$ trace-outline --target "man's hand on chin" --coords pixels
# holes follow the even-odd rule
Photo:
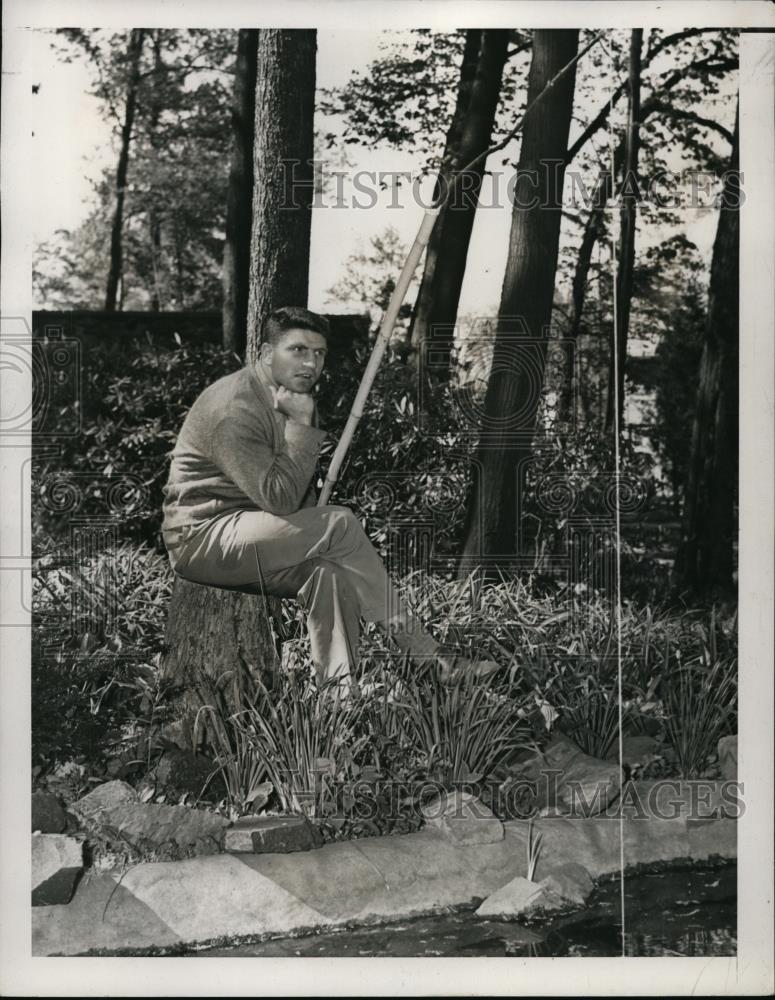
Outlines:
[[[283,386],[271,386],[270,390],[272,394],[274,408],[288,417],[288,418],[307,425],[311,425],[314,408],[314,400],[311,394],[294,392]]]

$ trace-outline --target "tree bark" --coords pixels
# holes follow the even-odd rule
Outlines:
[[[454,329],[470,240],[486,163],[481,163],[461,177],[450,202],[442,209],[426,250],[424,270],[410,329],[411,358],[415,364],[432,336],[434,355],[450,355],[453,344]],[[485,150],[490,144],[508,46],[509,30],[467,30],[456,104],[434,193],[434,198],[447,189],[453,174]]]
[[[253,158],[253,204],[248,315],[247,360],[252,363],[257,357],[261,324],[268,313],[279,306],[307,306],[313,184],[313,127],[315,82],[316,30],[298,29],[285,30],[261,29],[258,38],[255,107],[255,140]]]
[[[279,610],[279,601],[265,601],[260,595],[240,593],[198,585],[176,576],[167,622],[161,678],[174,721],[165,728],[165,735],[186,749],[199,750],[204,744],[219,745],[208,710],[199,712],[205,706],[211,706],[223,719],[245,707],[247,699],[254,694],[257,680],[270,687],[279,665],[279,648],[271,626],[270,616]]]
[[[638,155],[640,114],[642,29],[634,29],[631,33],[628,80],[628,112],[625,157],[625,169],[622,193],[620,247],[618,255],[616,317],[616,352],[613,343],[613,330],[609,373],[605,427],[608,432],[613,431],[616,415],[621,429],[623,423],[626,356],[627,349],[635,254],[635,235],[638,194]]]
[[[232,134],[232,150],[227,192],[226,227],[223,262],[223,348],[244,357],[247,341],[247,325],[249,285],[251,224],[253,189],[253,143],[255,123],[255,99],[258,43],[259,32],[255,29],[241,29],[239,33],[231,116]]]
[[[731,159],[725,180],[712,258],[707,318],[692,433],[692,443],[687,477],[681,542],[676,561],[676,578],[680,588],[699,595],[726,596],[734,591],[734,542],[736,533],[735,500],[737,485],[739,371],[739,206],[741,199],[739,168],[739,125],[736,117]]]
[[[149,226],[153,284],[151,291],[151,310],[157,312],[161,309],[163,300],[161,278],[161,218],[152,192],[149,207]],[[164,68],[161,50],[161,32],[158,28],[153,35],[154,70],[149,121],[149,140],[154,161],[158,154],[158,138],[157,131],[162,109],[161,78]]]
[[[579,249],[572,284],[572,315],[567,337],[569,345],[564,354],[565,367],[559,405],[560,420],[568,420],[571,416],[574,393],[574,360],[581,331],[593,252],[603,230],[604,211],[612,189],[611,168],[605,168],[600,172],[592,198],[592,202]],[[624,143],[619,143],[614,152],[614,169],[617,173],[624,161]]]
[[[467,562],[510,560],[519,550],[518,538],[520,485],[532,448],[532,440],[544,379],[544,369],[558,252],[564,173],[575,83],[575,66],[553,87],[526,120],[523,132],[515,190],[509,251],[500,304],[492,367],[484,403],[484,414],[476,456],[477,479],[469,501],[465,542],[460,570],[464,574]],[[529,107],[552,78],[573,59],[578,47],[578,30],[536,30],[533,36],[533,53],[529,75],[527,102]]]
[[[110,253],[110,263],[106,291],[105,310],[109,312],[116,311],[118,288],[122,270],[122,239],[124,204],[132,130],[135,114],[140,73],[140,62],[145,34],[144,29],[132,29],[128,47],[128,74],[125,105],[124,120],[121,130],[120,149],[116,175],[116,198],[111,230]]]

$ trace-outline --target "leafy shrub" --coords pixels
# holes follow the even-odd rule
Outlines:
[[[145,546],[122,543],[113,548],[87,556],[79,552],[77,559],[66,549],[39,561],[33,580],[32,651],[32,739],[33,761],[44,769],[80,756],[93,762],[102,762],[107,751],[121,746],[136,727],[145,725],[159,700],[158,668],[167,602],[173,578],[167,560]]]
[[[149,342],[133,341],[125,345],[90,343],[86,346],[80,403],[66,395],[52,402],[62,422],[72,421],[73,411],[80,407],[81,434],[60,438],[56,458],[43,445],[34,447],[33,483],[34,515],[37,536],[62,536],[67,532],[72,514],[112,518],[122,537],[157,544],[161,521],[162,489],[167,480],[170,454],[184,417],[197,396],[212,382],[240,366],[237,357],[210,345],[178,346],[176,350],[157,349],[149,337]]]

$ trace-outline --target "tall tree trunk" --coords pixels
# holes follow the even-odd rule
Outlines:
[[[700,367],[686,488],[681,542],[676,561],[676,578],[679,586],[696,594],[726,596],[733,590],[735,519],[734,509],[737,484],[738,443],[739,269],[739,205],[741,196],[739,173],[739,125],[736,117],[731,159],[725,181],[712,258],[707,318]]]
[[[161,78],[164,68],[161,50],[161,29],[156,29],[153,34],[154,72],[149,123],[149,140],[155,162],[158,152],[158,140],[157,131],[162,109]],[[151,311],[159,311],[162,306],[162,298],[160,266],[161,260],[161,218],[152,192],[149,207],[149,224],[153,285],[151,293]]]
[[[589,281],[589,275],[594,249],[603,231],[605,206],[611,194],[612,181],[610,168],[604,168],[600,173],[592,197],[592,202],[579,249],[572,284],[572,312],[571,321],[566,338],[569,342],[569,349],[564,353],[565,367],[559,405],[560,419],[565,420],[570,419],[573,406],[574,386],[573,380],[574,358],[577,351]],[[614,159],[614,168],[617,173],[624,161],[624,143],[619,143],[615,150]]]
[[[303,306],[307,305],[313,186],[313,124],[315,87],[316,31],[304,29],[260,29],[258,38],[255,124],[253,204],[248,320],[247,360],[253,363],[257,359],[261,322],[272,309],[282,306]]]
[[[232,138],[232,150],[227,192],[226,223],[223,263],[223,295],[222,318],[224,348],[244,357],[247,340],[251,223],[253,188],[253,142],[255,123],[255,100],[258,40],[259,32],[255,29],[240,29],[238,36],[237,56],[231,114]]]
[[[127,52],[128,74],[125,104],[124,120],[121,130],[120,149],[116,175],[116,196],[115,207],[111,230],[110,260],[105,303],[105,310],[109,312],[116,311],[117,293],[122,270],[122,238],[125,192],[132,130],[135,114],[140,73],[140,62],[145,34],[144,29],[132,29]]]
[[[413,314],[410,333],[412,356],[416,361],[425,344],[433,337],[434,354],[448,355],[453,345],[454,328],[475,214],[486,163],[482,162],[458,180],[457,193],[443,209],[436,223],[426,251],[423,275]],[[508,45],[509,31],[503,29],[489,30],[471,29],[467,31],[456,104],[433,197],[447,189],[454,171],[464,166],[485,150],[490,143]]]
[[[558,253],[565,161],[575,85],[575,66],[551,89],[526,120],[522,136],[507,263],[500,304],[492,367],[484,403],[484,414],[476,457],[478,478],[469,500],[466,535],[460,572],[464,572],[466,561],[508,559],[518,552],[519,494],[526,464],[532,452],[532,440],[544,379],[544,370]],[[552,78],[573,59],[578,47],[578,30],[536,30],[533,36],[533,51],[528,83],[528,107]]]
[[[247,358],[252,365],[258,355],[260,325],[269,311],[281,305],[303,305],[307,303],[312,187],[296,188],[297,208],[292,208],[280,181],[283,163],[301,160],[311,181],[316,37],[315,30],[260,30],[258,41],[252,240],[250,250],[249,321],[247,325]],[[163,679],[175,688],[178,723],[170,735],[189,748],[194,740],[193,721],[200,705],[218,703],[223,718],[241,707],[242,692],[260,678],[266,683],[277,673],[278,656],[272,623],[280,631],[280,601],[253,594],[202,587],[177,579],[173,590],[166,633],[167,651],[163,665]],[[218,746],[215,731],[204,712],[199,715],[211,744]],[[302,171],[296,171],[297,186]]]
[[[638,157],[640,113],[642,29],[634,29],[631,33],[628,80],[628,112],[624,177],[622,193],[620,246],[617,274],[616,333],[617,337],[616,356],[612,345],[609,374],[606,414],[606,431],[612,431],[617,414],[620,428],[623,424],[625,372],[635,253],[635,235],[638,192]]]

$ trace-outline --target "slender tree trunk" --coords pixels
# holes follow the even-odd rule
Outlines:
[[[573,405],[573,383],[574,360],[582,327],[583,316],[589,281],[589,275],[594,249],[604,229],[604,214],[606,205],[611,193],[612,181],[610,167],[601,171],[592,196],[592,202],[579,249],[572,284],[572,318],[566,338],[570,342],[569,349],[564,352],[565,368],[559,406],[561,420],[566,420],[570,418]],[[624,144],[620,143],[614,151],[615,171],[620,170],[624,157]]]
[[[581,330],[588,283],[588,274],[594,248],[604,230],[604,215],[606,206],[612,190],[610,168],[606,167],[600,174],[592,198],[592,207],[585,226],[572,285],[573,311],[571,323],[567,336],[574,348]],[[661,99],[669,92],[669,87],[662,89],[645,100],[640,108],[638,126],[642,125],[653,113],[666,111],[664,103]],[[566,370],[561,401],[561,414],[566,420],[569,416],[572,404],[572,371],[570,351],[567,355],[569,362]],[[614,153],[614,169],[617,174],[624,164],[627,150],[627,137],[616,145]],[[670,81],[670,87],[676,83],[677,79]],[[573,161],[569,152],[567,163]]]
[[[116,175],[116,196],[115,207],[111,230],[110,260],[105,303],[105,310],[109,312],[116,311],[117,293],[122,270],[122,238],[125,192],[127,178],[130,144],[135,114],[140,73],[140,63],[145,33],[144,29],[132,29],[128,49],[128,77],[125,103],[124,122],[121,130],[120,149]]]
[[[261,325],[270,310],[282,306],[307,306],[313,184],[313,124],[315,87],[316,31],[304,29],[277,30],[260,29],[257,50],[257,79],[256,83],[253,206],[248,314],[247,359],[251,362],[257,358]]]
[[[502,291],[492,367],[484,403],[484,414],[476,457],[477,482],[469,500],[466,537],[460,570],[465,573],[467,561],[508,559],[519,552],[518,539],[520,485],[530,455],[537,412],[543,388],[545,360],[557,262],[565,162],[575,83],[575,67],[551,89],[525,122],[521,144],[507,265]],[[533,53],[529,75],[527,101],[530,105],[553,77],[574,58],[578,44],[578,30],[536,30],[533,36]]]
[[[161,221],[159,212],[152,191],[149,206],[149,226],[153,280],[151,295],[151,311],[159,311],[162,306],[162,298],[160,266],[161,256]],[[165,71],[161,51],[161,30],[157,29],[153,34],[154,74],[152,92],[152,101],[149,119],[149,140],[155,162],[158,152],[158,144],[157,129],[162,110],[161,75]]]
[[[617,343],[618,365],[614,365],[615,355],[612,344],[609,374],[606,414],[606,431],[613,431],[616,409],[620,428],[623,424],[625,373],[635,254],[635,235],[638,192],[638,150],[639,144],[642,30],[634,28],[631,34],[628,81],[628,113],[624,179],[622,191],[621,224],[619,255],[617,274]]]
[[[239,34],[231,117],[232,133],[232,150],[227,194],[226,223],[223,263],[223,347],[244,357],[247,338],[252,200],[253,196],[253,143],[255,123],[255,99],[258,41],[259,32],[255,29],[240,29]]]
[[[468,251],[485,165],[483,161],[478,166],[459,179],[456,194],[442,211],[433,231],[426,251],[423,275],[410,330],[412,357],[416,363],[424,345],[432,338],[434,355],[449,354],[453,344],[454,329]],[[485,150],[490,144],[508,46],[509,30],[489,30],[472,29],[467,31],[455,111],[447,136],[444,154],[433,197],[447,190],[452,174]]]
[[[316,39],[314,30],[259,31],[256,97],[256,124],[252,236],[250,255],[249,321],[247,325],[247,363],[257,359],[259,331],[266,314],[279,305],[305,305],[307,301],[312,187],[299,186],[299,177],[311,180]],[[242,706],[243,692],[259,679],[267,682],[276,674],[278,659],[274,631],[279,631],[281,601],[246,593],[197,586],[178,578],[173,589],[166,634],[167,651],[163,665],[163,677],[178,693],[173,703],[179,720],[170,735],[189,748],[194,739],[193,721],[200,705],[217,703],[224,718]],[[301,160],[305,173],[297,165],[295,190],[288,192],[281,181],[283,163]],[[283,199],[295,195],[298,208]],[[199,719],[206,723],[206,712]]]
[[[739,126],[736,118],[731,159],[725,181],[712,259],[706,327],[700,366],[683,516],[682,538],[676,561],[676,578],[680,587],[696,594],[717,596],[728,595],[734,588],[735,499],[737,486],[738,441],[739,273],[739,206],[741,198],[739,173]]]

